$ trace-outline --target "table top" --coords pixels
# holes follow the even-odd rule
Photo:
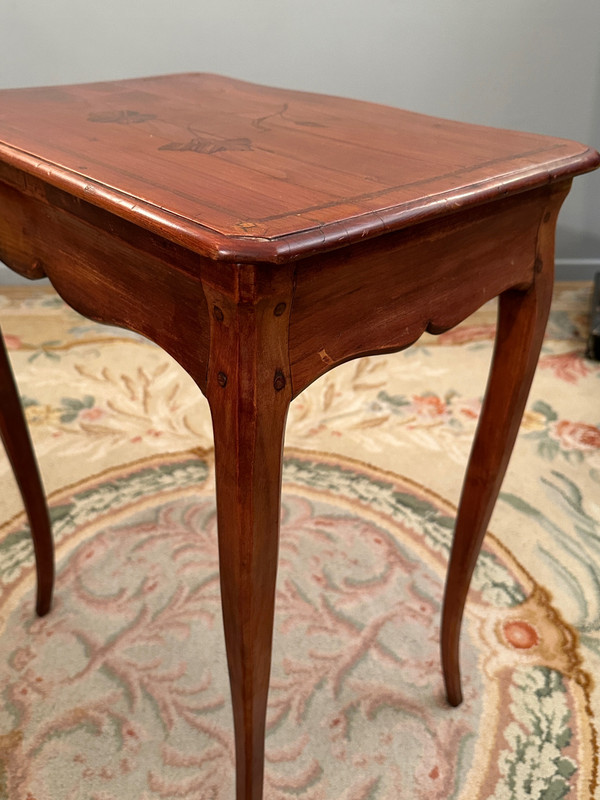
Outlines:
[[[214,259],[282,261],[336,247],[570,177],[597,168],[600,157],[594,150],[570,141],[443,120],[371,103],[265,87],[209,74],[183,74],[103,83],[0,91],[0,160]]]

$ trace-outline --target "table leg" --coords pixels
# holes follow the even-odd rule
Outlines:
[[[36,611],[39,616],[47,614],[51,606],[54,577],[54,557],[51,527],[43,488],[21,404],[4,344],[0,333],[0,435],[13,470],[24,504],[29,521],[34,548],[37,578],[37,590]]]
[[[206,391],[213,419],[221,592],[226,645],[234,716],[237,800],[261,800],[263,793],[264,751],[267,700],[270,675],[279,533],[283,446],[285,423],[291,397],[291,384],[286,359],[288,320],[270,307],[257,312],[237,309],[221,301],[215,308],[211,331],[211,348]]]
[[[441,638],[442,660],[447,697],[450,704],[457,707],[462,701],[459,661],[459,640],[462,617],[469,585],[483,538],[485,534],[516,439],[541,347],[551,302],[553,274],[553,251],[549,242],[546,253],[536,261],[536,272],[534,284],[526,291],[512,289],[500,295],[495,350],[481,415],[469,461],[459,507],[445,590]]]

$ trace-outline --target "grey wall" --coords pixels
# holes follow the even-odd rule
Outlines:
[[[108,79],[189,70],[212,71],[264,83],[368,99],[446,117],[576,139],[600,148],[600,0],[504,0],[500,3],[471,0],[221,0],[104,0],[0,0],[0,88]],[[560,277],[584,278],[600,267],[600,172],[577,179],[560,217],[557,248]]]

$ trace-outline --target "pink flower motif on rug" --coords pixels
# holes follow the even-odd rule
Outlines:
[[[7,350],[16,350],[20,349],[23,345],[22,340],[18,336],[11,334],[7,334],[3,334],[3,339]]]
[[[568,383],[575,384],[582,378],[591,374],[593,368],[589,364],[583,357],[583,352],[575,350],[566,353],[543,355],[539,360],[538,365],[539,369],[550,369],[556,377]]]
[[[419,418],[429,419],[433,420],[443,418],[447,415],[447,406],[444,400],[433,394],[427,394],[423,395],[412,395],[412,407]]]
[[[561,447],[571,450],[591,451],[600,449],[600,428],[581,422],[573,422],[565,420],[561,420],[554,423],[550,426],[549,432],[551,436],[560,442]]]

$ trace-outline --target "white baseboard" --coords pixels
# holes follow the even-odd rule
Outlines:
[[[600,272],[600,258],[596,259],[592,258],[588,259],[579,259],[557,258],[555,262],[556,272],[556,279],[563,281],[581,281],[586,280],[593,281],[595,273]]]

